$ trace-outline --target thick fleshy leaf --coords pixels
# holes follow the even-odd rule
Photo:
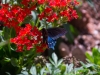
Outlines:
[[[56,54],[54,53],[52,53],[52,58],[55,64],[57,64],[58,58]]]
[[[63,59],[60,59],[57,64],[57,67],[61,65],[63,61]]]
[[[18,66],[18,60],[15,58],[11,58],[11,64],[14,66]]]
[[[37,75],[36,68],[35,66],[32,66],[30,70],[30,73],[33,75]]]

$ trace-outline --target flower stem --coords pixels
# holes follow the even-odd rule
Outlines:
[[[37,55],[35,54],[29,59],[28,60],[23,66],[27,66],[25,65],[29,64],[29,62]]]

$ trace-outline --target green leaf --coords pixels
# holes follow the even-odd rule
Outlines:
[[[84,66],[86,68],[85,64],[81,61],[80,62],[83,68]]]
[[[8,41],[3,41],[1,42],[0,43],[0,47],[4,46],[4,45],[8,44]]]
[[[6,72],[7,75],[12,75],[8,72]]]
[[[10,60],[12,59],[5,57],[4,61],[8,62],[12,61]]]
[[[57,64],[57,67],[61,65],[63,61],[63,59],[60,59]]]
[[[63,63],[60,67],[61,72],[64,73],[66,70],[66,65],[64,64]]]
[[[57,64],[58,58],[56,54],[54,53],[52,53],[52,58],[55,64]]]
[[[93,66],[95,65],[89,63],[85,65],[87,66],[86,67],[88,68]]]
[[[4,39],[2,35],[0,35],[0,42],[4,41]]]
[[[43,75],[44,71],[45,73],[45,68],[42,68],[40,72],[41,75]]]
[[[61,70],[59,69],[55,69],[54,71],[54,75],[59,75],[61,72]]]
[[[6,27],[3,27],[3,36],[5,40],[8,40],[10,37],[10,29]]]
[[[14,66],[18,66],[18,62],[17,58],[11,58],[11,64]]]
[[[52,73],[52,65],[50,63],[46,63],[46,65],[49,70],[50,74]]]
[[[39,10],[40,14],[44,9],[43,6],[39,6]]]
[[[74,36],[73,36],[71,31],[70,26],[67,22],[65,25],[64,23],[64,27],[67,31],[66,37],[67,37],[69,42],[72,43],[74,42]]]
[[[93,56],[98,56],[99,53],[97,48],[93,48],[92,50],[93,54]]]
[[[99,62],[100,64],[100,53],[98,49],[97,48],[93,48],[92,52],[93,52],[94,63],[100,65]]]
[[[12,38],[16,36],[16,32],[14,28],[11,28],[11,34],[10,32],[11,38]]]
[[[29,75],[27,71],[21,71],[22,75]]]
[[[70,31],[71,31],[73,35],[78,35],[79,34],[77,30],[78,29],[74,29],[76,28],[71,25],[70,26]]]
[[[2,36],[2,32],[4,31],[0,30],[0,36]]]
[[[72,64],[66,65],[67,67],[67,72],[70,73],[73,69],[74,65]]]
[[[33,27],[34,25],[34,21],[31,20],[30,23]]]
[[[50,63],[55,66],[55,64],[51,59],[50,57],[49,59]]]
[[[92,63],[94,62],[94,60],[93,56],[92,56],[88,53],[86,52],[85,54],[88,60]]]
[[[33,75],[37,75],[36,67],[34,66],[32,66],[30,70],[30,73]]]
[[[9,2],[11,0],[1,0],[3,4],[5,4]]]
[[[32,22],[36,22],[37,18],[36,12],[34,11],[31,12],[32,18]]]
[[[90,71],[90,73],[89,71],[90,75],[96,75],[98,73],[95,71]]]
[[[28,16],[24,19],[23,24],[25,24],[29,23],[32,19],[32,15]]]

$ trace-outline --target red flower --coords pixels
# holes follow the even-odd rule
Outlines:
[[[38,0],[38,4],[41,4],[45,3],[45,0]]]
[[[47,17],[47,21],[50,22],[54,22],[52,21],[58,20],[58,17],[56,13],[53,13],[53,14]]]
[[[18,27],[19,23],[23,22],[25,18],[29,15],[30,15],[32,10],[36,8],[33,6],[33,5],[29,7],[24,7],[22,8],[17,5],[9,6],[9,4],[2,4],[2,8],[0,10],[0,20],[3,21],[5,26],[9,27],[13,27],[16,31],[16,32],[20,32],[18,30],[20,29],[19,25]],[[29,2],[31,0],[25,0]],[[26,11],[27,11],[27,12],[26,13]]]
[[[42,39],[42,34],[38,29],[38,28],[34,26],[33,28],[30,24],[27,24],[25,28],[23,28],[20,26],[19,25],[23,22],[26,17],[30,16],[32,10],[36,10],[37,12],[38,7],[43,5],[43,11],[41,11],[41,12],[38,16],[40,20],[44,19],[49,22],[51,22],[58,21],[59,23],[60,18],[59,20],[60,16],[62,19],[66,17],[66,20],[69,21],[74,18],[78,18],[78,16],[76,12],[73,8],[75,6],[71,5],[71,3],[72,2],[76,5],[78,4],[77,0],[21,0],[22,5],[21,6],[21,7],[17,5],[18,4],[12,6],[9,4],[1,4],[0,13],[0,20],[4,22],[4,26],[11,27],[12,27],[16,30],[17,36],[15,38],[11,38],[11,42],[16,44],[17,48],[17,51],[22,52],[25,47],[28,51],[29,50],[33,47],[36,46],[37,48],[37,52],[43,52],[45,47],[47,46],[43,44],[42,45],[43,37]],[[37,46],[38,45],[40,46]]]
[[[78,17],[76,10],[74,10],[72,11],[72,15],[76,20]]]
[[[20,13],[20,9],[21,9],[19,6],[15,5],[11,8],[11,12],[15,14],[16,15],[19,11]]]
[[[20,49],[24,49],[23,48],[21,48],[25,46],[27,50],[30,50],[34,45],[39,44],[42,42],[42,37],[41,39],[42,34],[38,29],[37,27],[36,27],[31,28],[33,27],[29,24],[27,24],[25,28],[21,28],[18,35],[16,36],[18,37],[12,38],[10,40],[11,43],[15,43],[17,46],[17,51],[20,51],[18,52],[23,51]]]
[[[44,12],[43,12],[37,16],[40,18],[38,19],[42,20],[45,16]]]
[[[55,8],[56,7],[65,7],[67,4],[67,0],[49,0],[49,4],[50,6]]]
[[[23,5],[28,6],[28,3],[31,1],[29,0],[22,0],[21,2]]]
[[[60,15],[67,18],[68,20],[69,21],[74,18],[77,19],[78,17],[76,10],[74,10],[71,8],[67,10],[65,10],[60,12]]]
[[[34,5],[30,7],[29,10],[30,11],[35,10],[36,6]]]
[[[23,46],[21,45],[22,46],[18,45],[17,48],[16,52],[23,52]]]
[[[36,46],[36,48],[37,50],[36,49],[37,53],[41,53],[45,51],[47,47],[47,44],[44,43],[39,46]]]
[[[41,53],[44,52],[44,51],[41,46],[36,46],[37,51],[36,49],[37,53]]]
[[[48,7],[46,7],[44,11],[46,13],[51,13],[52,12],[52,8]]]

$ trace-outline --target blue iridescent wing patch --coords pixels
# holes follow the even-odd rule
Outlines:
[[[48,47],[53,49],[54,51],[54,47],[56,43],[56,40],[53,40],[50,36],[49,38],[49,35],[47,39]]]
[[[60,37],[66,34],[66,30],[64,28],[60,28],[56,27],[58,28],[51,28],[47,29],[48,35],[47,41],[48,45],[48,47],[53,49],[54,51],[54,47],[56,43],[56,40]]]

